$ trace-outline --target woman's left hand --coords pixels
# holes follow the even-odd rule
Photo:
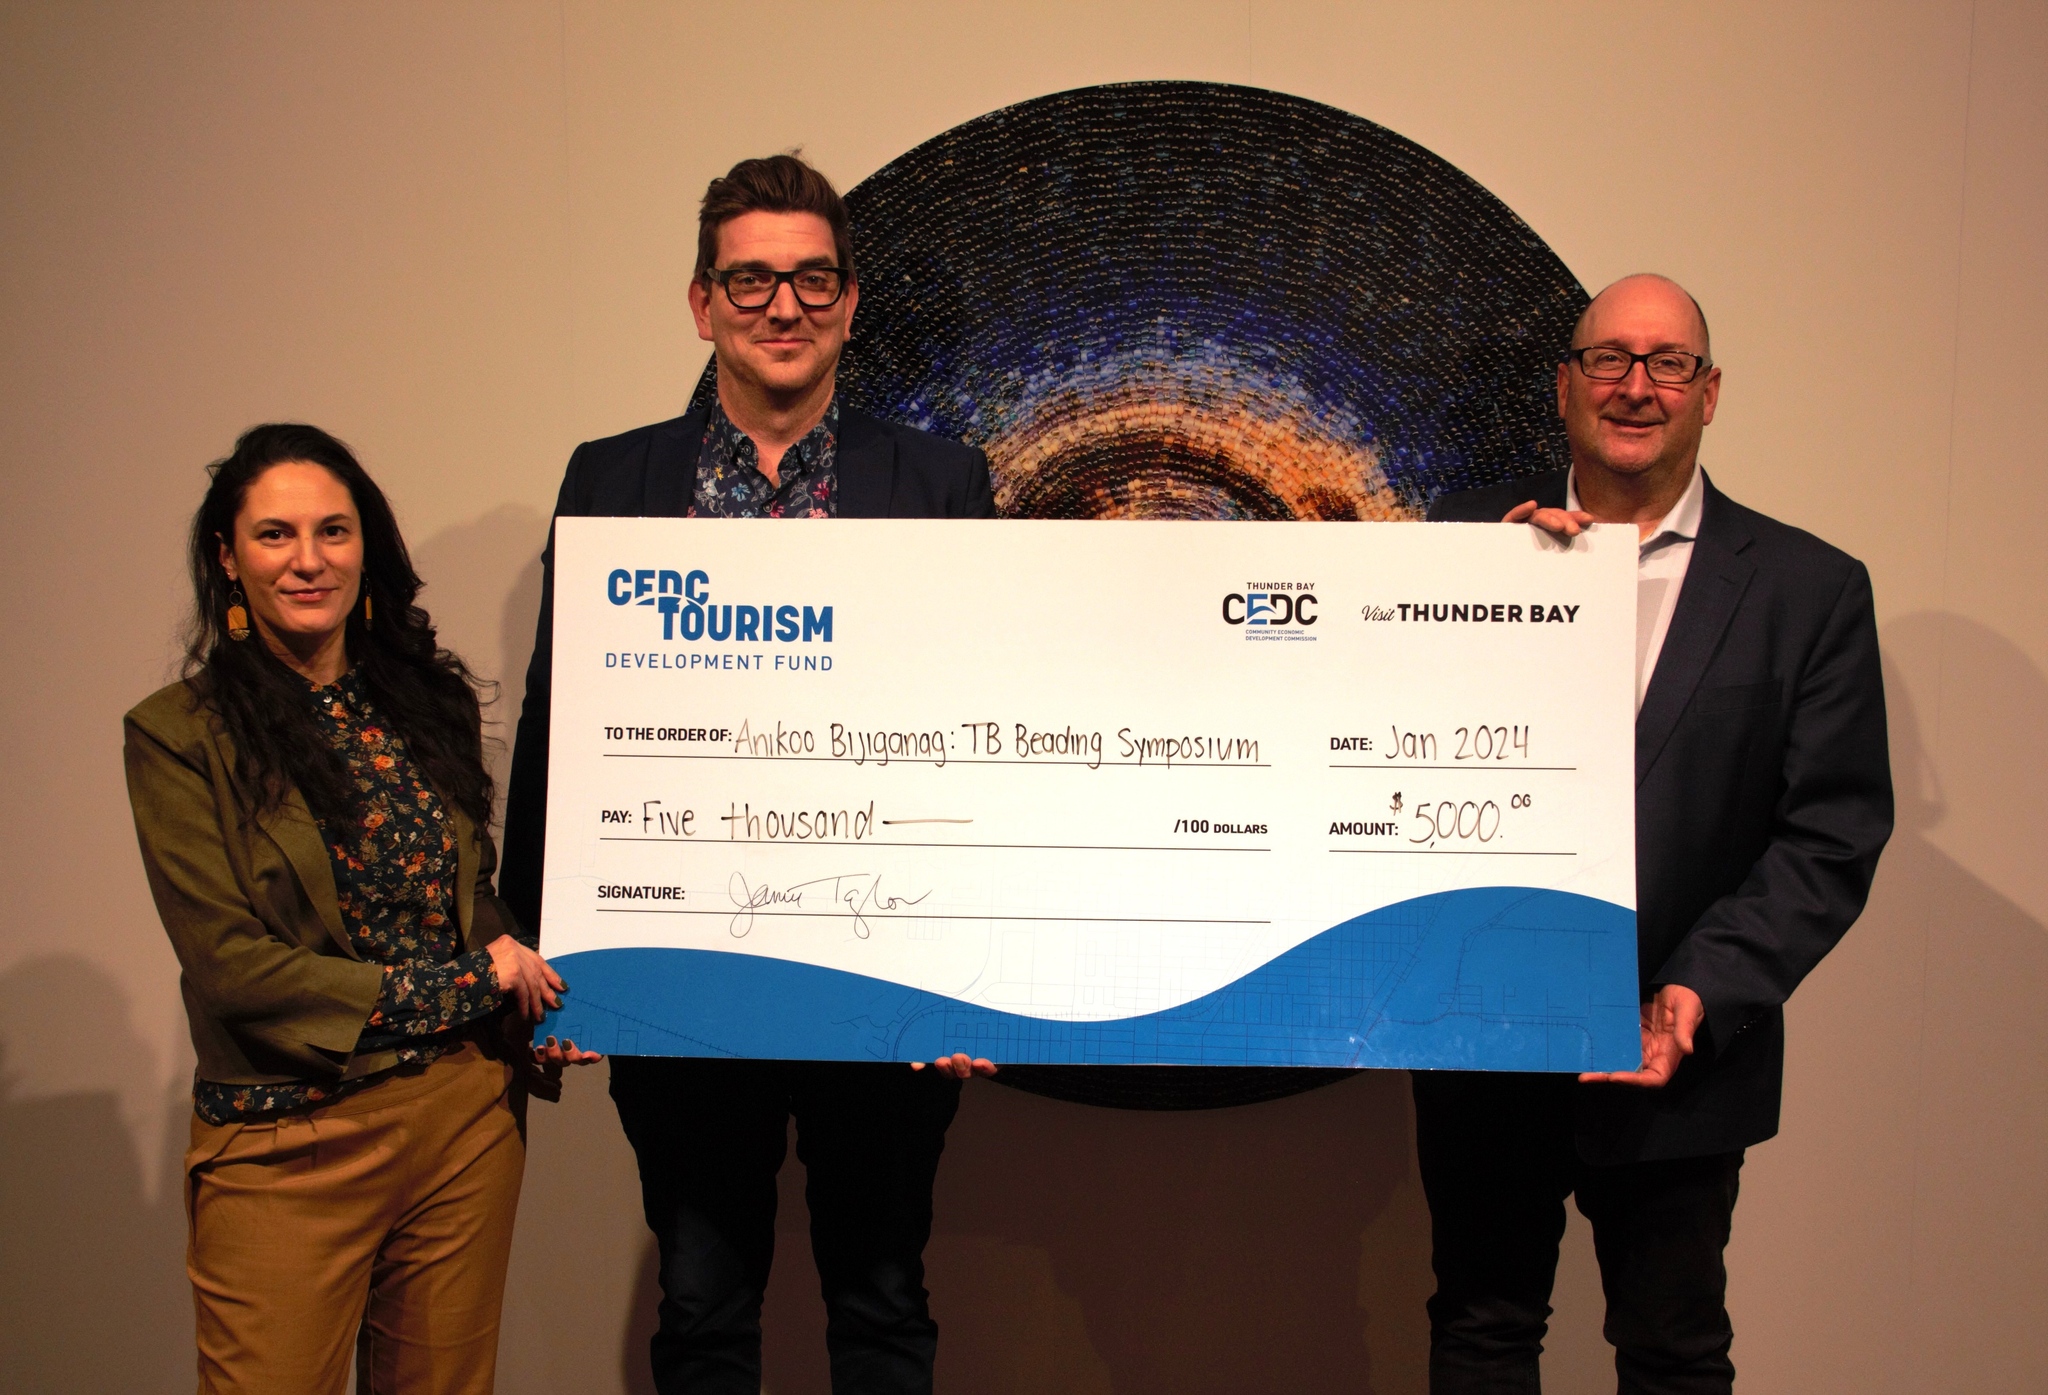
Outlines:
[[[601,1053],[580,1050],[572,1040],[558,1041],[554,1035],[548,1035],[544,1044],[533,1048],[534,1061],[550,1080],[559,1082],[567,1066],[592,1064],[603,1060]]]

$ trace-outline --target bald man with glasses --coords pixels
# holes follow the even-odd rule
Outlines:
[[[1589,524],[1635,525],[1639,540],[1635,752],[1642,1060],[1637,1070],[1581,1076],[1431,1072],[1414,1074],[1419,1166],[1432,1213],[1436,1292],[1430,1301],[1432,1395],[1503,1395],[1540,1390],[1539,1360],[1569,1196],[1593,1226],[1621,1395],[1708,1395],[1733,1389],[1724,1258],[1745,1150],[1778,1132],[1786,998],[1858,918],[1893,818],[1884,705],[1870,578],[1862,564],[1815,537],[1735,503],[1709,481],[1697,458],[1722,382],[1697,301],[1663,276],[1630,276],[1599,293],[1580,318],[1556,379],[1570,450],[1569,471],[1437,499],[1432,520],[1532,524],[1566,541]]]

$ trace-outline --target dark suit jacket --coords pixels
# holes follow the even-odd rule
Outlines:
[[[1781,1092],[1784,1000],[1860,915],[1893,815],[1883,690],[1870,580],[1861,563],[1818,539],[1733,502],[1707,481],[1699,536],[1636,726],[1638,934],[1642,994],[1673,982],[1697,991],[1706,1007],[1706,1038],[1662,1091],[1599,1084],[1579,1089],[1578,1146],[1593,1164],[1689,1156],[1742,1148],[1776,1133]],[[1566,473],[1442,497],[1428,511],[1432,520],[1493,522],[1530,497],[1551,508],[1565,505]]]
[[[842,406],[836,453],[838,513],[847,518],[988,518],[995,514],[987,460],[981,451]],[[684,516],[691,502],[708,410],[698,409],[676,419],[583,444],[572,454],[558,498],[555,516]],[[552,652],[553,530],[543,558],[543,589],[536,636],[516,738],[506,817],[501,893],[523,926],[541,928]]]

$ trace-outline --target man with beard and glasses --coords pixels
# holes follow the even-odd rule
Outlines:
[[[761,1369],[760,1309],[772,1258],[778,1172],[792,1115],[806,1172],[813,1247],[828,1315],[827,1339],[834,1395],[930,1392],[937,1331],[928,1311],[922,1255],[931,1227],[933,1178],[963,1080],[996,1067],[958,1052],[924,1065],[614,1056],[610,1090],[639,1165],[645,1215],[660,1248],[659,1327],[649,1344],[655,1385],[662,1395],[758,1395]],[[838,399],[835,374],[859,298],[845,204],[824,176],[792,154],[742,161],[710,184],[701,206],[696,269],[688,292],[699,336],[716,345],[717,400],[678,418],[579,446],[568,465],[555,516],[622,515],[718,518],[989,518],[995,509],[984,453],[861,413]],[[510,781],[503,892],[523,924],[547,928],[542,901],[554,583],[552,538],[544,560],[542,603]]]

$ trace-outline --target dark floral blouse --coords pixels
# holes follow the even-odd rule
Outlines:
[[[410,761],[402,738],[382,721],[353,671],[331,685],[310,690],[317,721],[329,743],[341,754],[358,797],[356,807],[339,830],[322,821],[344,925],[362,958],[384,966],[383,988],[358,1040],[357,1051],[396,1050],[399,1064],[429,1063],[462,1043],[465,1025],[495,1013],[505,1000],[487,948],[462,953],[455,909],[458,858],[454,826],[437,795]],[[231,1085],[195,1079],[195,1109],[210,1124],[245,1121],[333,1102],[376,1078],[365,1077],[350,1081]]]
[[[836,440],[840,410],[835,394],[819,424],[785,453],[778,467],[778,482],[772,485],[758,467],[758,450],[754,441],[730,421],[720,406],[713,402],[701,452],[690,517],[790,518],[831,518],[837,515]]]

